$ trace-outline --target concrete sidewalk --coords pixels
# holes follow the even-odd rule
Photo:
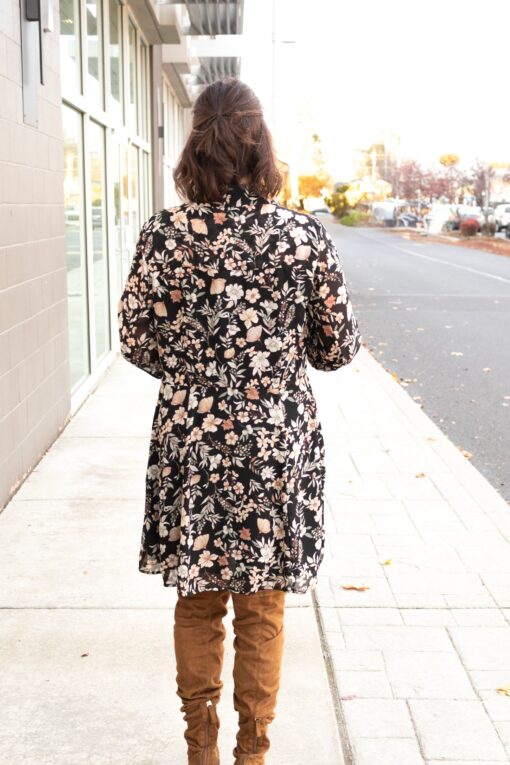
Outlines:
[[[282,686],[268,763],[303,765],[440,765],[490,765],[510,761],[510,697],[496,691],[510,685],[510,508],[364,347],[351,365],[334,373],[310,372],[326,440],[327,462],[326,555],[317,587],[306,596],[288,596],[287,637]],[[175,591],[163,588],[159,578],[138,574],[137,563],[149,431],[159,383],[119,358],[0,517],[1,575],[0,655],[4,712],[0,719],[0,749],[6,762],[69,765],[88,762],[100,765],[184,765],[186,757],[176,694],[170,630]],[[221,748],[225,762],[230,762],[236,721],[231,706],[232,631],[229,620],[222,706]]]
[[[172,642],[174,588],[163,588],[161,577],[139,574],[137,566],[144,502],[145,475],[150,429],[160,383],[119,358],[0,516],[0,691],[3,709],[0,718],[0,765],[183,765],[187,762],[180,702],[175,692],[175,666]],[[271,727],[272,749],[267,761],[287,765],[340,765],[342,756],[332,698],[311,592],[305,595],[287,595],[286,639],[277,716]],[[233,633],[231,603],[227,627],[223,696],[219,707],[222,762],[231,763],[237,719],[232,706]]]
[[[510,507],[491,486],[364,347],[351,365],[338,373],[310,375],[319,403],[319,413],[324,426],[327,457],[327,552],[316,593],[338,690],[339,714],[346,765],[454,765],[510,763],[510,696],[496,690],[510,687]]]

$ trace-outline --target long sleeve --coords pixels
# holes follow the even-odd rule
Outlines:
[[[153,236],[151,227],[152,223],[152,217],[144,225],[141,230],[129,273],[121,296],[118,303],[118,323],[121,355],[128,361],[154,377],[160,379],[164,376],[159,354],[153,303],[151,278],[146,258],[151,253]]]
[[[307,307],[307,322],[306,347],[307,357],[312,367],[324,371],[332,371],[350,363],[360,348],[362,337],[352,307],[348,290],[346,285],[341,261],[335,245],[321,221],[317,221],[319,232],[317,247],[317,262],[315,267],[312,292]]]

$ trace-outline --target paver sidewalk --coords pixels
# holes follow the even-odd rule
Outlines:
[[[339,711],[347,765],[465,765],[510,762],[510,696],[498,693],[497,688],[510,688],[510,507],[364,347],[348,367],[329,374],[310,372],[325,436],[327,457],[326,476],[326,554],[316,592],[339,694]],[[368,589],[344,589],[352,585]]]
[[[184,765],[187,761],[183,734],[184,726],[175,689],[175,665],[172,642],[174,588],[164,588],[160,576],[140,575],[137,566],[144,500],[144,487],[149,435],[159,382],[119,358],[0,516],[0,753],[0,765]],[[272,724],[268,765],[340,765],[343,761],[334,709],[311,592],[304,595],[287,595],[286,638],[277,715]],[[221,763],[232,763],[236,717],[232,704],[233,635],[230,605],[225,646],[224,689],[219,707]]]
[[[288,596],[286,649],[282,685],[268,763],[303,765],[493,765],[510,761],[510,697],[496,691],[510,685],[510,507],[363,346],[350,366],[333,373],[310,371],[326,442],[326,554],[317,587],[306,596]],[[171,646],[171,609],[175,592],[163,589],[159,577],[142,576],[136,569],[150,422],[159,383],[119,359],[0,516],[0,654],[3,713],[0,717],[0,747],[6,763],[50,765],[184,765],[185,757]],[[220,743],[225,762],[230,762],[235,719],[231,706],[232,631],[228,619]],[[321,617],[326,665],[315,621],[313,603]],[[332,701],[326,668],[338,686]]]

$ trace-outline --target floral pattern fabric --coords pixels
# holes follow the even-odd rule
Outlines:
[[[118,308],[120,347],[123,358],[162,381],[153,419],[146,477],[146,499],[138,569],[144,573],[161,574],[164,586],[176,586],[183,596],[206,590],[228,589],[241,594],[265,588],[304,593],[315,582],[324,553],[324,517],[325,447],[314,396],[307,374],[307,362],[320,371],[333,371],[351,362],[361,345],[361,335],[352,308],[339,255],[329,234],[317,217],[288,209],[270,199],[255,196],[244,186],[232,185],[220,202],[189,203],[156,212],[143,226]]]

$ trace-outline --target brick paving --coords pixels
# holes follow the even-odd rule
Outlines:
[[[498,688],[510,687],[510,508],[454,444],[447,439],[421,408],[363,347],[350,366],[333,373],[310,371],[326,443],[326,554],[315,593],[322,617],[330,667],[336,682],[346,765],[461,765],[510,762],[510,697],[497,692]]]

